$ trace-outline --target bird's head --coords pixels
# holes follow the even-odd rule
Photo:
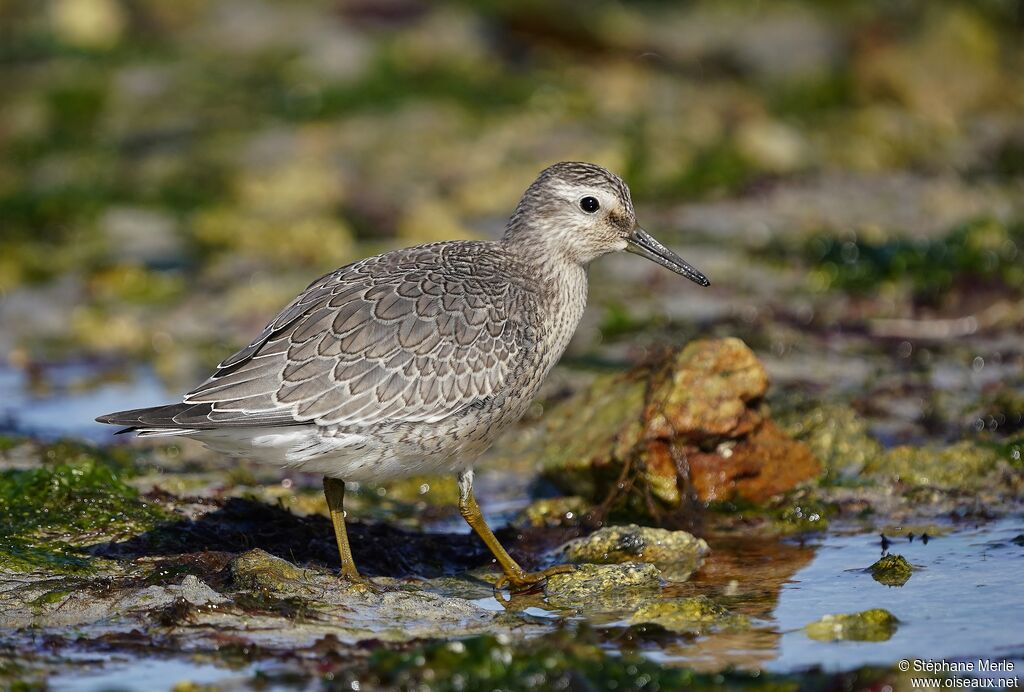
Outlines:
[[[552,256],[560,255],[583,265],[607,253],[625,251],[643,256],[703,286],[710,283],[704,275],[654,238],[637,224],[629,189],[619,177],[598,165],[582,162],[561,162],[544,169],[525,192],[510,220],[505,235],[505,241]]]

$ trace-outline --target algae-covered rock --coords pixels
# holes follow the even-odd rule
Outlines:
[[[661,600],[644,605],[637,609],[631,618],[632,624],[653,623],[675,632],[689,632],[698,633],[713,627],[719,628],[742,629],[750,626],[749,619],[742,615],[735,614],[706,596],[701,595],[693,597],[665,600]]]
[[[829,524],[828,515],[836,509],[831,505],[815,496],[814,491],[791,493],[774,505],[771,513],[774,527],[779,533],[790,534],[825,531]]]
[[[652,564],[626,563],[612,565],[582,564],[574,572],[550,576],[545,587],[545,595],[549,603],[557,607],[591,610],[631,610],[644,601],[653,598],[661,588],[660,571]]]
[[[1024,430],[1024,387],[1019,381],[1007,385],[1000,389],[984,403],[983,422],[1002,433],[1009,434]]]
[[[897,629],[899,620],[887,610],[876,608],[857,613],[826,615],[819,620],[806,625],[804,629],[808,637],[820,641],[887,641]]]
[[[768,387],[767,372],[750,349],[737,338],[718,340],[702,340],[693,342],[667,360],[651,380],[651,390],[646,402],[644,438],[649,439],[678,438],[700,440],[723,437],[734,438],[751,432],[764,417],[756,405],[764,396]]]
[[[590,505],[584,498],[577,496],[546,498],[535,501],[522,510],[513,521],[514,525],[536,528],[552,528],[576,525],[581,516],[587,512]]]
[[[699,499],[707,501],[715,501],[741,498],[757,502],[762,502],[793,489],[801,483],[817,476],[821,466],[807,447],[781,432],[773,422],[765,420],[748,435],[740,440],[723,442],[711,452],[699,452],[687,455],[691,487]]]
[[[286,591],[304,578],[304,571],[291,563],[257,548],[247,551],[231,561],[229,567],[234,585],[239,588],[269,591]]]
[[[815,405],[782,406],[777,418],[780,425],[786,432],[807,445],[824,465],[827,479],[832,480],[855,477],[864,480],[952,490],[979,490],[992,487],[1001,470],[1012,467],[1012,457],[997,446],[969,440],[946,446],[900,446],[887,450],[869,434],[866,420],[847,406],[829,404]]]
[[[883,452],[881,444],[870,435],[866,421],[850,407],[836,404],[815,404],[811,406],[801,405],[778,412],[776,419],[780,427],[788,434],[807,445],[824,467],[828,480],[857,475],[870,463],[874,462]]]
[[[621,471],[621,466],[632,458],[639,444],[646,386],[641,372],[632,372],[625,375],[600,377],[588,388],[550,411],[545,417],[545,428],[540,458],[544,475],[563,490],[597,502],[603,499]],[[673,483],[663,499],[679,502]]]
[[[964,441],[945,447],[917,447],[905,446],[897,447],[874,459],[865,469],[865,474],[877,476],[887,480],[918,486],[928,486],[953,489],[977,489],[985,485],[993,472],[999,467],[1001,458],[996,449],[968,441]]]
[[[882,557],[868,568],[874,579],[879,582],[888,586],[902,586],[909,580],[913,572],[913,568],[903,556],[896,554],[890,554]]]
[[[706,541],[684,531],[675,531],[631,525],[605,527],[586,537],[571,541],[565,548],[567,558],[575,563],[617,564],[629,562],[649,563],[658,567],[666,578],[675,581],[684,581],[699,568],[709,549]]]
[[[768,386],[766,371],[752,351],[739,339],[696,340],[658,364],[617,377],[599,378],[591,387],[559,405],[549,415],[540,455],[545,476],[559,487],[596,503],[621,494],[619,506],[636,515],[649,516],[679,507],[689,490],[703,501],[741,498],[760,503],[820,474],[820,466],[807,447],[784,434],[768,419],[761,403]]]

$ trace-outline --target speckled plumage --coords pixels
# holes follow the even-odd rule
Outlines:
[[[141,435],[186,435],[226,453],[290,465],[346,481],[380,480],[426,472],[466,470],[504,429],[521,417],[569,343],[583,313],[587,295],[586,265],[601,254],[629,248],[644,232],[637,228],[628,188],[618,177],[593,164],[568,162],[546,168],[523,194],[500,241],[450,241],[397,250],[349,264],[317,280],[280,312],[249,345],[224,360],[213,374],[176,404],[110,414],[98,420],[127,426]],[[588,212],[580,207],[585,196],[598,202],[600,211]]]

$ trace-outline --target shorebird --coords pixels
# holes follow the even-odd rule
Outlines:
[[[619,177],[591,163],[563,162],[547,167],[525,191],[499,241],[448,241],[395,250],[346,265],[314,281],[286,307],[247,346],[224,360],[209,378],[174,404],[106,414],[97,421],[125,426],[140,436],[182,436],[197,439],[216,451],[324,475],[324,489],[344,577],[359,579],[347,536],[343,503],[346,482],[378,482],[417,474],[451,472],[458,476],[460,513],[494,555],[503,572],[496,585],[522,591],[572,567],[561,565],[530,573],[516,563],[490,530],[473,495],[473,464],[502,432],[521,418],[573,335],[586,306],[588,264],[604,254],[625,250],[647,258],[705,287],[710,283],[705,276],[637,225],[629,189]]]

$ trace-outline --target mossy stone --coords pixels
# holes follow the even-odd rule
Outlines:
[[[910,578],[914,570],[912,566],[902,555],[890,554],[882,557],[868,568],[874,580],[888,586],[903,586]]]
[[[582,564],[572,573],[554,575],[548,579],[545,588],[545,595],[549,603],[557,607],[595,611],[614,611],[633,610],[642,603],[655,597],[660,590],[661,582],[660,572],[653,564],[631,563],[608,565]]]
[[[899,621],[893,614],[884,609],[877,608],[856,613],[826,615],[819,620],[806,625],[804,629],[808,637],[820,641],[887,641],[897,629]]]
[[[570,542],[565,548],[566,556],[570,561],[579,563],[618,564],[629,562],[640,562],[653,564],[659,568],[668,580],[684,581],[701,565],[703,557],[710,551],[706,541],[684,531],[674,531],[628,524],[628,525],[604,527],[590,535]]]
[[[259,548],[245,552],[230,562],[229,567],[234,585],[239,588],[277,592],[290,590],[294,583],[302,580],[304,575],[303,570],[283,559],[272,555]]]
[[[999,465],[1000,455],[996,449],[969,441],[963,441],[946,447],[917,447],[905,446],[897,447],[876,458],[866,466],[864,473],[915,486],[927,486],[948,489],[981,489],[988,484],[991,474]]]
[[[657,601],[642,606],[636,610],[631,619],[634,624],[650,623],[659,625],[674,632],[700,632],[712,627],[743,629],[749,627],[750,623],[746,616],[735,614],[703,594],[692,597]]]

